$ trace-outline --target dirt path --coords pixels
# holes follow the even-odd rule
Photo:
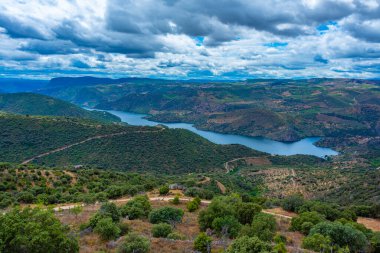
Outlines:
[[[26,160],[21,163],[22,164],[27,164],[31,162],[36,159],[47,156],[51,154],[59,152],[70,148],[87,142],[98,139],[109,138],[111,137],[124,135],[130,133],[151,133],[160,132],[166,129],[162,127],[158,127],[160,128],[159,130],[149,131],[132,131],[134,132],[126,131],[116,133],[101,135],[94,136],[78,142],[72,144],[66,145],[62,147],[43,153]]]

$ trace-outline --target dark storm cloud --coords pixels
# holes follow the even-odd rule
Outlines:
[[[46,38],[40,31],[31,25],[14,17],[8,16],[3,13],[0,13],[0,27],[2,27],[6,30],[8,35],[14,38],[27,38],[44,39]]]

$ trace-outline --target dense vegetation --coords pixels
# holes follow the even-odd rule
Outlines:
[[[341,151],[345,160],[355,160],[352,155],[367,159],[365,165],[371,165],[380,154],[378,137],[379,133],[380,105],[379,81],[345,79],[271,80],[250,80],[242,82],[202,83],[194,83],[190,81],[140,80],[128,80],[124,83],[110,82],[106,84],[88,85],[83,80],[75,79],[75,85],[61,86],[50,85],[42,92],[81,105],[89,105],[104,109],[111,109],[144,113],[152,113],[151,117],[157,121],[178,122],[192,122],[199,128],[226,133],[234,133],[252,136],[263,136],[278,140],[292,141],[309,136],[321,136],[325,138],[318,144],[333,147]]]
[[[116,122],[121,120],[119,118],[109,113],[97,111],[89,111],[67,102],[57,99],[43,95],[30,93],[12,93],[8,94],[0,94],[0,111],[17,114],[28,115],[53,116],[57,116],[74,117],[90,119],[105,122]]]
[[[122,170],[140,170],[163,171],[171,173],[203,171],[216,169],[220,170],[225,162],[237,157],[244,156],[261,155],[262,153],[237,145],[216,145],[197,135],[186,130],[174,129],[165,129],[157,127],[139,127],[114,124],[100,124],[99,122],[73,118],[17,116],[6,114],[0,114],[0,161],[9,162],[20,162],[43,153],[96,136],[117,133],[125,133],[121,135],[93,140],[32,161],[38,164],[53,166],[91,165],[100,168],[110,168]]]

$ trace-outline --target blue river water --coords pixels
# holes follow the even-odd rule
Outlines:
[[[191,124],[185,123],[164,123],[152,121],[145,119],[147,115],[128,112],[109,110],[104,110],[119,117],[122,121],[131,125],[142,126],[155,126],[159,124],[167,126],[169,128],[177,128],[186,129],[195,133],[203,137],[216,144],[240,144],[250,148],[272,154],[285,155],[292,155],[299,154],[312,155],[322,157],[339,154],[337,152],[329,148],[318,147],[313,144],[321,138],[319,137],[315,137],[305,138],[296,142],[282,142],[260,137],[254,137],[232,134],[225,134],[208,131],[200,130],[196,128]]]

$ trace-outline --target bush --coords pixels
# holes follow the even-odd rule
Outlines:
[[[98,212],[99,213],[101,214],[112,218],[113,222],[119,222],[120,220],[120,214],[119,210],[116,205],[115,203],[108,202],[103,204],[102,205]]]
[[[311,230],[309,235],[320,234],[331,239],[332,243],[342,248],[348,246],[351,251],[359,251],[363,250],[368,243],[366,237],[362,232],[355,229],[348,224],[344,225],[338,222],[323,222],[314,226]]]
[[[325,217],[319,213],[318,213],[314,211],[312,212],[304,212],[302,213],[297,217],[292,218],[291,222],[291,226],[290,229],[296,231],[300,231],[304,234],[308,234],[311,228],[315,225],[321,222],[325,221]]]
[[[167,239],[176,240],[184,240],[185,238],[185,236],[181,234],[176,232],[174,232],[170,233],[167,237]]]
[[[231,216],[227,216],[223,217],[215,218],[212,224],[212,228],[217,232],[219,236],[227,236],[230,238],[235,238],[238,234],[242,225],[239,222],[235,217]]]
[[[254,216],[260,213],[262,209],[260,205],[252,203],[241,203],[237,209],[237,214],[239,222],[243,224],[251,224]]]
[[[300,195],[293,195],[286,198],[282,201],[282,208],[287,211],[296,212],[300,206],[301,207],[304,203],[305,201],[304,198]]]
[[[166,223],[161,223],[153,225],[152,229],[152,233],[153,237],[162,238],[166,238],[171,232],[172,234],[172,229],[171,225],[170,225]]]
[[[311,250],[318,252],[326,252],[330,251],[330,247],[331,241],[329,237],[326,237],[318,233],[315,233],[315,234],[308,236],[303,239],[302,246],[303,248]]]
[[[121,244],[118,248],[117,252],[120,253],[145,253],[149,252],[150,248],[150,240],[145,237],[137,235],[139,234],[133,233],[129,233],[125,238]]]
[[[149,213],[152,209],[149,200],[148,196],[144,195],[140,195],[135,197],[131,200],[126,203],[125,205],[120,208],[120,214],[124,217],[128,216],[128,218],[132,220],[135,219],[144,218],[148,217]]]
[[[35,209],[27,208],[21,210],[17,208],[7,213],[0,215],[0,252],[6,253],[19,252],[55,252],[59,253],[68,252],[79,252],[79,247],[77,239],[71,235],[68,227],[61,224],[60,222],[51,211],[44,210],[36,208]]]
[[[178,195],[176,195],[171,202],[176,205],[180,204],[180,199]]]
[[[198,251],[202,253],[206,253],[211,252],[211,245],[212,241],[211,237],[207,236],[204,232],[201,232],[196,238],[194,241],[194,250]]]
[[[182,219],[184,213],[182,209],[175,208],[171,207],[161,207],[163,208],[154,209],[149,215],[149,221],[154,224],[163,223],[171,223],[169,224],[176,223],[180,223]]]
[[[374,232],[370,240],[372,251],[373,252],[377,253],[380,252],[380,232]]]
[[[166,185],[163,186],[159,188],[159,193],[160,195],[164,195],[168,194],[170,190],[168,186]]]
[[[255,253],[270,252],[272,249],[270,244],[262,241],[257,237],[252,237],[245,236],[235,239],[227,250],[226,253]]]
[[[274,235],[276,228],[276,222],[275,218],[271,215],[263,213],[260,213],[254,217],[251,227],[254,232],[254,235],[258,237],[260,239],[264,241],[271,241]]]
[[[121,230],[118,225],[117,225],[113,222],[112,218],[108,217],[106,218],[100,219],[97,223],[96,228],[95,226],[94,232],[100,235],[101,239],[105,240],[109,240],[117,238],[120,234]]]
[[[194,201],[195,199],[187,203],[187,208],[189,212],[193,212],[197,210],[199,207],[199,203],[196,201]]]
[[[129,224],[127,223],[119,223],[118,225],[120,230],[120,234],[121,236],[126,234],[130,232],[131,230],[131,228]]]

